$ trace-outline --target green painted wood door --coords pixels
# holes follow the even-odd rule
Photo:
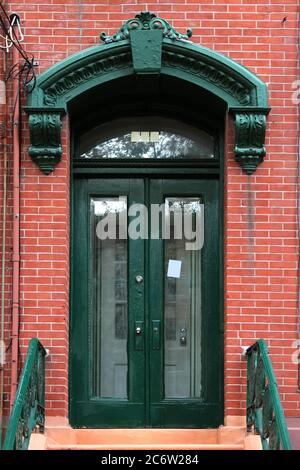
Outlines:
[[[215,427],[223,422],[222,372],[222,337],[220,317],[220,258],[218,181],[213,179],[196,179],[146,178],[77,179],[74,184],[74,192],[71,305],[70,420],[74,427]]]
[[[150,204],[164,204],[166,220],[173,210],[173,221],[182,217],[182,232],[177,228],[177,234],[170,222],[170,238],[160,236],[149,240],[149,313],[150,327],[152,338],[149,345],[150,357],[150,423],[156,427],[215,427],[222,423],[222,356],[219,294],[220,290],[220,246],[219,233],[218,180],[182,179],[159,179],[150,181]],[[199,231],[197,242],[189,246],[191,228],[195,231],[195,227],[189,227],[189,216],[199,214],[200,218],[196,220],[192,219],[193,224],[203,228],[203,232]],[[161,323],[161,341],[160,348],[156,348],[153,338],[156,319]],[[170,277],[168,272],[174,261],[179,262],[180,272],[172,273],[179,277]]]

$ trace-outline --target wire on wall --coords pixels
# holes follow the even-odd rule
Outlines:
[[[35,87],[36,82],[35,65],[35,59],[33,55],[25,50],[21,43],[25,39],[20,25],[20,18],[15,12],[9,16],[1,2],[0,5],[0,27],[4,33],[0,35],[4,40],[4,45],[0,45],[4,49],[7,51],[12,47],[16,47],[24,63],[16,64],[9,69],[5,78],[5,81],[19,77],[20,79],[20,83],[24,89],[26,89],[28,93],[32,92]],[[15,32],[17,28],[18,33]]]

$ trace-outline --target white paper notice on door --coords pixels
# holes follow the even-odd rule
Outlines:
[[[172,260],[170,259],[168,263],[168,267],[167,276],[169,278],[180,278],[181,272],[181,268],[182,262],[178,260]]]

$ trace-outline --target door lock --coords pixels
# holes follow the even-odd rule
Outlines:
[[[134,333],[134,347],[136,351],[142,351],[144,348],[144,335],[143,330],[144,332],[144,325],[142,321],[137,321],[135,322]]]
[[[161,339],[160,326],[160,321],[158,320],[152,320],[152,349],[155,350],[159,350],[160,348]]]
[[[185,328],[181,328],[180,331],[180,335],[179,339],[181,347],[182,346],[186,346],[187,344],[187,329]]]

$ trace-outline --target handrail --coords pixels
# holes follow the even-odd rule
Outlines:
[[[44,431],[45,411],[45,360],[46,352],[44,348],[37,338],[31,338],[29,345],[26,360],[23,368],[9,422],[4,443],[3,450],[28,450],[31,433],[38,425],[41,433]]]
[[[249,432],[254,428],[255,433],[260,434],[263,450],[290,450],[292,449],[289,435],[283,410],[281,403],[276,379],[266,343],[263,339],[259,339],[258,341],[248,348],[246,352],[247,358],[247,428]]]

